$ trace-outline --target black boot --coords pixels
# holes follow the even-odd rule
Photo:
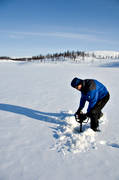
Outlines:
[[[100,113],[99,120],[102,116],[103,118],[103,113],[101,111]]]
[[[91,129],[96,132],[101,132],[101,129],[100,131],[99,127]]]

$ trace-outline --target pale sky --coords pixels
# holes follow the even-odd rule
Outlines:
[[[119,51],[119,0],[56,0],[0,0],[0,56],[6,55],[7,56],[30,56],[58,52],[63,52],[67,50],[81,50],[85,51],[100,50],[110,50]]]

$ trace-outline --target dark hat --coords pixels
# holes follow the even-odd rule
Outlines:
[[[71,86],[74,88],[83,82],[82,81],[82,80],[76,77],[71,81]]]

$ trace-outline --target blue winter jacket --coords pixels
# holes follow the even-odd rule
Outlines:
[[[84,107],[87,100],[89,103],[88,110],[87,108],[87,113],[90,112],[90,111],[99,100],[100,100],[108,94],[108,91],[104,85],[98,81],[93,79],[84,79],[86,80],[82,80],[81,96],[79,109],[82,110]]]

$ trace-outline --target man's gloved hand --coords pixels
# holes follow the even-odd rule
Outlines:
[[[77,113],[76,111],[75,116],[77,122],[82,122],[87,118],[87,114],[84,114],[81,110],[80,113]]]
[[[82,122],[83,121],[87,118],[87,114],[83,113],[81,114],[80,114],[79,118]]]
[[[80,108],[76,111],[75,115],[79,115],[83,113],[80,109]]]

